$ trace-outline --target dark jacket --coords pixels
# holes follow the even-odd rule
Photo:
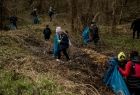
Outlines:
[[[60,49],[65,49],[69,48],[69,39],[67,34],[65,33],[63,33],[59,35],[60,43]]]
[[[17,21],[17,17],[15,16],[11,16],[10,19],[11,24],[12,23],[16,23]]]
[[[47,40],[49,40],[51,35],[51,32],[50,28],[46,28],[45,30],[44,28],[43,35],[44,33],[44,38]]]
[[[133,31],[140,31],[140,18],[138,19],[137,19],[132,22],[131,29],[133,29]]]
[[[34,17],[37,17],[37,13],[38,12],[34,11],[30,14]]]
[[[16,16],[12,16],[8,19],[10,19],[10,23],[12,23],[17,29],[17,22],[18,18]]]
[[[89,35],[92,40],[97,40],[98,39],[99,40],[98,28],[95,24],[94,26],[90,28],[90,34]]]

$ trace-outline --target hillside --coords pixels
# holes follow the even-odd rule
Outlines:
[[[23,95],[85,95],[83,94],[93,95],[94,93],[98,93],[101,95],[106,92],[106,94],[111,93],[103,84],[101,79],[103,74],[105,63],[107,59],[107,57],[103,55],[96,52],[97,51],[82,48],[80,49],[76,47],[75,46],[71,48],[71,52],[72,62],[66,62],[62,64],[56,62],[52,55],[45,51],[48,51],[47,46],[48,44],[43,40],[42,29],[37,26],[32,26],[30,29],[26,28],[19,30],[13,31],[1,32],[0,39],[1,46],[0,49],[0,66],[1,70],[0,75],[1,83],[0,87],[1,89],[0,91],[1,95],[16,95],[14,94]]]
[[[113,34],[107,32],[108,27],[100,26],[100,34],[101,40],[100,38],[99,46],[95,47],[91,44],[92,45],[86,46],[82,45],[81,37],[80,31],[79,33],[69,32],[70,37],[73,44],[69,51],[72,62],[67,62],[63,63],[59,63],[55,60],[50,52],[52,46],[53,36],[55,31],[55,27],[59,24],[57,23],[60,22],[63,29],[70,30],[69,24],[66,24],[66,21],[62,19],[58,19],[49,24],[53,32],[50,42],[46,42],[43,37],[43,33],[42,32],[46,24],[44,21],[42,24],[37,25],[33,25],[27,24],[29,25],[20,26],[18,30],[8,31],[2,31],[0,35],[0,78],[1,82],[0,89],[0,94],[3,95],[61,95],[113,95],[112,91],[105,87],[105,86],[102,82],[102,78],[106,69],[107,64],[106,63],[110,56],[114,56],[120,51],[124,51],[127,55],[132,49],[140,50],[140,43],[138,39],[133,40],[131,37],[131,32],[129,32],[129,25],[118,26],[117,29],[118,33]]]
[[[132,30],[130,30],[131,22],[140,16],[140,0],[1,0],[0,5],[0,29],[4,29],[0,31],[0,95],[115,95],[109,88],[104,85],[103,81],[103,77],[108,65],[107,62],[110,57],[115,56],[121,51],[125,52],[127,58],[131,50],[135,50],[140,51],[140,39],[132,39]],[[62,55],[62,62],[57,62],[52,53],[53,42],[53,38],[55,33],[55,29],[57,26],[61,26],[63,30],[67,30],[72,44],[68,51],[70,56],[71,61],[68,63]],[[96,46],[92,43],[84,46],[82,39],[82,30],[84,26],[89,24],[93,19],[93,15],[96,23],[99,28],[99,33],[100,39],[98,45]],[[8,30],[9,21],[9,17],[15,15],[19,18],[17,20],[18,30]],[[48,23],[50,27],[52,32],[50,41],[46,42],[43,35],[43,30]],[[35,8],[37,8],[37,13],[39,16],[40,24],[36,25],[32,25],[32,20],[31,11]],[[49,21],[48,14],[48,10],[51,5],[55,10],[55,14],[52,22]]]

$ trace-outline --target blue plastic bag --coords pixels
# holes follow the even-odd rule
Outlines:
[[[59,49],[60,51],[60,46],[59,41],[58,43],[59,37],[57,33],[54,37],[53,52],[54,56],[57,57],[58,55]]]
[[[129,91],[124,80],[122,76],[118,70],[118,63],[117,59],[113,58],[107,63],[109,63],[109,67],[104,77],[104,80],[103,80],[105,84],[113,90],[116,95],[130,95]]]
[[[89,41],[89,31],[90,33],[89,28],[88,26],[84,28],[82,34],[84,44],[87,44]]]
[[[12,23],[8,26],[10,30],[16,30],[16,26]]]
[[[33,17],[33,23],[35,24],[39,24],[40,20],[39,22],[39,17],[37,16],[35,17]]]

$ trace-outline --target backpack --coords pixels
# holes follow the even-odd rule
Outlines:
[[[140,64],[140,62],[137,62],[132,60],[130,74],[130,76],[127,77],[127,84],[129,88],[138,89],[140,89],[140,78],[134,77],[136,76],[131,76],[131,75],[135,75],[136,71],[135,70],[135,66],[136,64]]]
[[[138,55],[136,58],[135,56],[132,60],[131,58],[131,69],[130,72],[131,70],[131,75],[134,75],[135,73],[135,64],[140,64],[140,57]]]
[[[135,70],[135,62],[132,61],[131,66],[131,68],[130,73],[131,71],[130,75],[134,75],[136,73]]]

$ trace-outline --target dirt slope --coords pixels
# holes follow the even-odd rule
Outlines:
[[[31,80],[36,82],[40,80],[40,75],[47,76],[53,78],[57,83],[58,84],[64,86],[66,92],[69,91],[73,93],[76,95],[113,95],[111,91],[105,87],[103,83],[102,82],[102,77],[104,73],[105,69],[106,62],[108,58],[108,57],[99,53],[98,53],[92,49],[84,48],[78,48],[74,46],[70,48],[70,56],[72,60],[72,62],[67,62],[64,60],[65,63],[58,63],[49,52],[50,49],[47,48],[52,45],[52,41],[48,43],[43,40],[42,29],[37,26],[33,26],[33,27],[20,30],[12,31],[2,32],[0,36],[1,40],[1,50],[7,47],[8,52],[9,56],[6,52],[4,56],[4,50],[0,52],[3,54],[1,58],[1,64],[2,62],[1,68],[5,70],[13,70],[18,73],[22,74],[22,75],[30,77]],[[63,93],[61,93],[57,93],[57,95],[68,95]],[[19,52],[15,51],[18,50]],[[5,59],[6,54],[7,56]]]

